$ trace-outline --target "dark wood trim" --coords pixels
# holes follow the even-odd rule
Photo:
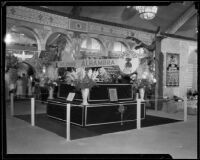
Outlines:
[[[166,33],[161,33],[161,35],[173,38],[183,39],[184,40],[197,41],[197,39],[190,37],[186,37],[178,35]]]

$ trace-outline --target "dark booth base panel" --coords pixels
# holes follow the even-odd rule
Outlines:
[[[118,123],[131,121],[135,121],[137,117],[137,104],[135,103],[127,103],[122,104],[108,104],[100,105],[102,104],[92,106],[92,105],[88,106],[76,105],[71,104],[71,123],[77,125],[82,126],[101,125],[101,124]],[[47,104],[47,115],[53,118],[55,118],[61,120],[66,121],[66,104],[60,105],[61,104],[52,103],[52,102]],[[145,119],[145,105],[143,102],[141,105],[141,119]]]

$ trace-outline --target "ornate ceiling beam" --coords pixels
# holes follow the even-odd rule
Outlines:
[[[194,5],[192,5],[182,14],[184,15],[181,15],[168,29],[164,32],[166,33],[173,34],[185,23],[195,14],[197,13],[197,12]]]

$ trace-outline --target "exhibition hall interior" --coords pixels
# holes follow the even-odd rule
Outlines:
[[[198,159],[198,95],[198,72],[197,68],[198,50],[198,3],[193,1],[180,1],[182,2],[145,3],[141,2],[126,4],[113,3],[103,4],[99,2],[91,5],[84,3],[77,4],[51,2],[34,5],[34,3],[23,5],[5,3],[2,9],[5,14],[5,31],[3,44],[5,47],[4,54],[2,89],[4,93],[2,100],[5,126],[4,127],[4,152],[7,156],[22,155],[48,155],[53,154],[58,155],[103,155],[107,154],[128,156],[141,155],[160,155],[165,158],[192,159]]]

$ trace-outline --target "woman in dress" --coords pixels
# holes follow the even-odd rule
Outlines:
[[[23,97],[26,98],[28,90],[28,86],[27,88],[28,82],[28,78],[27,78],[25,73],[23,73],[22,76],[21,80],[22,78],[22,84],[23,88],[22,93],[23,91]]]
[[[10,76],[9,78],[9,73],[7,71],[5,74],[5,86],[6,96],[6,100],[9,100],[9,82],[10,84],[9,80]]]
[[[31,75],[28,79],[28,85],[27,83],[28,91],[28,96],[32,96],[32,79]]]
[[[31,83],[32,89],[32,94],[35,95],[35,79],[33,78]]]
[[[19,76],[17,81],[16,84],[17,89],[16,94],[17,98],[19,98],[23,96],[23,82],[21,77]]]

